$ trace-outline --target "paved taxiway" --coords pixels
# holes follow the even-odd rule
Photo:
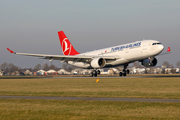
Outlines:
[[[85,76],[85,77],[84,76],[80,77],[50,77],[46,79],[56,78],[166,78],[166,77],[171,78],[169,77],[173,78],[172,77],[180,78],[180,75],[158,75],[152,76],[154,75],[150,76],[128,76],[124,77],[123,75],[123,77],[117,76],[103,76],[93,77],[89,77]]]
[[[180,103],[180,99],[155,99],[139,98],[106,98],[90,97],[59,97],[43,96],[0,96],[0,99],[35,99],[39,100],[37,99],[41,100],[39,99],[44,100],[77,100],[92,101],[117,101],[132,102],[166,102],[171,103],[169,102],[174,103]]]
[[[168,78],[173,77],[175,77],[180,78],[180,75],[153,75],[145,76],[147,75],[143,76],[128,76],[124,77],[123,75],[123,77],[115,76],[105,76],[91,77],[85,76],[77,77],[79,76],[68,77],[64,76],[66,77],[53,77],[49,76],[41,77],[22,77],[24,76],[16,77],[18,76],[14,77],[0,77],[0,79],[51,79],[56,78],[60,79],[69,78],[84,78],[82,79],[87,78],[160,78],[164,77],[162,78],[166,77],[170,77]]]

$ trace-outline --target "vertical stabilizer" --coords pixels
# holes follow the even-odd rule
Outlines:
[[[59,31],[58,33],[60,42],[62,49],[62,51],[64,55],[74,55],[81,54],[77,52],[72,45],[66,36],[63,31]]]

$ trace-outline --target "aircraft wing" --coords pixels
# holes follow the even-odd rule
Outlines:
[[[32,56],[37,57],[43,59],[48,59],[49,61],[56,60],[61,60],[63,62],[73,61],[74,62],[81,62],[88,63],[94,58],[100,57],[105,59],[108,60],[106,59],[113,60],[120,59],[119,57],[111,56],[94,56],[78,55],[54,55],[40,54],[24,53],[18,53],[13,51],[8,48],[6,49],[11,53],[13,53],[19,55]]]

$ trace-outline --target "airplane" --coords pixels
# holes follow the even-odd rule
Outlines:
[[[90,74],[91,77],[96,77],[100,74],[100,70],[98,69],[105,68],[116,67],[120,66],[124,66],[123,72],[119,72],[119,76],[125,76],[131,72],[127,69],[127,68],[129,64],[134,62],[137,61],[141,62],[143,66],[147,67],[151,67],[156,66],[157,62],[158,62],[155,56],[159,55],[163,55],[171,52],[170,46],[165,54],[161,52],[164,50],[164,47],[159,41],[155,40],[146,40],[138,41],[131,43],[120,45],[115,46],[101,49],[88,52],[84,53],[80,53],[76,51],[71,43],[64,33],[63,31],[59,31],[58,34],[60,42],[61,48],[62,46],[62,51],[64,55],[55,55],[39,54],[25,53],[21,53],[15,52],[8,48],[6,49],[11,53],[13,53],[19,55],[32,56],[47,59],[48,59],[50,63],[52,60],[59,60],[63,63],[64,62],[77,67],[85,69],[92,69],[91,73]]]

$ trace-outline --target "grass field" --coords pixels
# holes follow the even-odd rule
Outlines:
[[[29,100],[7,99],[0,99],[0,119],[3,120],[64,120],[68,119],[73,120],[117,120],[121,119],[136,120],[145,120],[152,119],[156,120],[160,119],[175,120],[180,119],[180,103],[150,103],[128,102],[104,102],[98,101],[100,102],[94,101],[67,101],[45,100]]]
[[[126,97],[131,98],[129,97],[138,98],[163,98],[176,99],[180,99],[180,78],[100,78],[99,82],[97,83],[95,82],[97,78],[65,78],[61,79],[0,79],[0,95],[13,95],[34,96],[76,96],[97,97]]]
[[[139,120],[143,120],[152,119],[156,120],[163,119],[180,119],[180,103],[159,103],[137,102],[119,102],[97,101],[69,101],[47,100],[33,100],[11,99],[0,99],[0,120],[35,120],[50,120],[64,119],[77,120],[114,120],[118,119]],[[148,98],[167,98],[171,99],[173,98],[180,99],[180,78],[100,78],[98,83],[96,83],[96,78],[74,78],[52,79],[43,79],[0,79],[0,95],[12,95],[35,96],[75,96],[98,97],[107,97]]]

